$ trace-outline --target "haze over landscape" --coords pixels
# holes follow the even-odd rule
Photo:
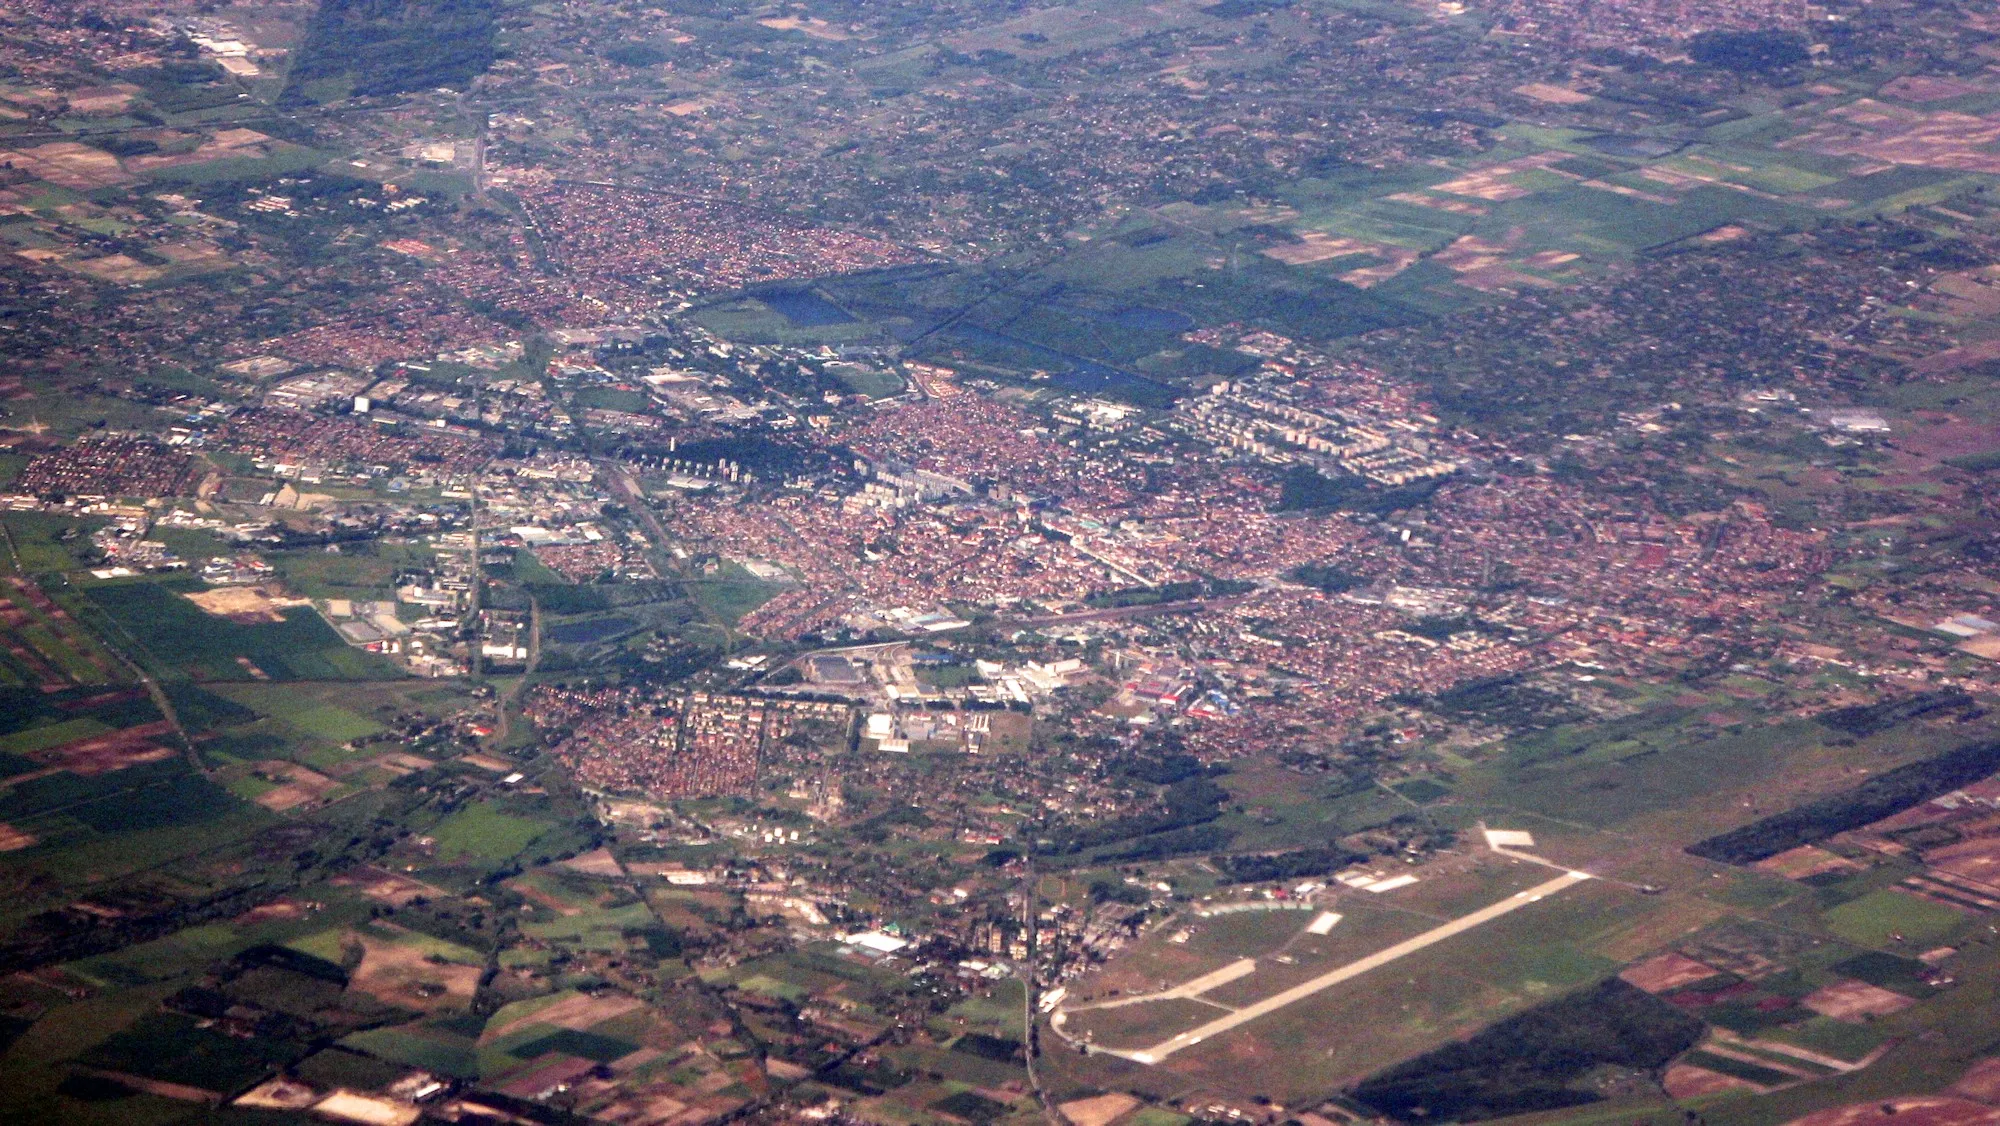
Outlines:
[[[822,1126],[2000,1126],[2000,183],[2000,9],[1974,0],[11,0],[0,7],[0,1123]]]

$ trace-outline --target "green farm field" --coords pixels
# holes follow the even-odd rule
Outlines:
[[[1896,944],[1924,947],[1948,941],[1968,926],[1970,918],[1964,913],[1898,890],[1884,888],[1826,911],[1824,918],[1829,929],[1843,939],[1866,947],[1885,947]]]
[[[449,815],[430,830],[440,858],[462,857],[485,861],[505,861],[518,855],[544,833],[546,826],[537,820],[507,813],[491,802],[479,802]]]
[[[338,700],[350,704],[372,702],[370,693],[357,694],[346,690],[332,691],[292,686],[281,687],[261,684],[236,684],[217,687],[218,693],[260,714],[278,720],[304,737],[319,741],[341,743],[379,733],[384,729],[373,720],[333,701]]]
[[[283,622],[246,624],[211,615],[180,595],[201,588],[185,579],[158,582],[138,581],[90,586],[84,597],[115,625],[113,636],[128,635],[156,665],[204,680],[358,680],[395,678],[401,674],[384,659],[349,646],[309,607],[282,608]]]

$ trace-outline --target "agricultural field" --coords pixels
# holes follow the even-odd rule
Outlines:
[[[540,821],[505,812],[499,804],[488,802],[461,809],[440,821],[430,834],[440,858],[452,860],[506,861],[521,853],[545,831]]]
[[[563,857],[580,845],[563,843],[565,799],[500,792],[437,817],[421,794],[377,789],[283,811],[286,822],[191,772],[178,754],[51,787],[67,775],[13,782],[5,815],[47,839],[0,855],[0,877],[42,898],[100,894],[121,913],[70,935],[43,934],[38,941],[67,943],[81,955],[9,987],[8,1005],[37,1015],[34,1036],[0,1047],[0,1114],[29,1113],[72,1119],[90,1094],[73,1079],[79,1067],[104,1075],[121,1114],[157,1099],[169,1109],[194,1091],[240,1093],[287,1067],[304,1082],[381,1088],[416,1066],[499,1085],[526,1081],[561,1060],[629,1061],[655,1086],[723,1107],[743,1097],[721,1059],[687,1049],[715,1021],[619,996],[603,1003],[569,990],[549,961],[655,958],[674,944],[638,897],[590,864],[538,868],[523,878],[524,897],[493,881],[471,902],[421,878],[296,851],[328,837],[387,824],[409,825],[453,850],[437,874],[451,881],[468,862],[486,866],[536,841]],[[301,699],[289,710],[245,684],[241,704],[214,696],[205,710],[224,722],[310,721],[330,701]],[[23,756],[101,741],[111,714],[24,727],[15,742]],[[106,925],[137,926],[156,917],[176,919],[151,938],[93,951]],[[233,1023],[208,1032],[223,1003],[285,1032],[244,1038]],[[0,919],[0,940],[14,951],[37,929],[12,911]],[[363,848],[408,850],[415,861],[431,849],[390,836]],[[421,708],[438,702],[392,695],[381,704]],[[495,959],[516,967],[503,981],[487,983]],[[436,693],[434,687],[394,689],[413,698]],[[193,715],[203,701],[182,694]]]
[[[34,581],[12,575],[0,589],[0,640],[0,686],[34,687],[46,692],[81,685],[102,685],[121,681],[130,675],[127,669],[82,627]]]
[[[111,623],[112,637],[127,638],[150,664],[182,675],[211,680],[355,680],[386,679],[400,675],[385,660],[347,645],[309,605],[281,605],[242,621],[209,612],[187,597],[202,592],[202,585],[184,580],[139,581],[98,584],[84,588],[83,598]]]

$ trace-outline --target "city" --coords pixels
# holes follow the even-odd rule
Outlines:
[[[20,0],[0,11],[0,924],[0,1121],[942,1126],[1350,1126],[1439,1122],[1747,1126],[2000,1122],[2000,884],[1991,829],[2000,789],[2000,203],[2000,16],[1971,0],[1248,0],[1032,4],[696,0]]]

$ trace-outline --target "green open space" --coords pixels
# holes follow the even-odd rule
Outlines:
[[[1824,916],[1827,926],[1838,936],[1851,942],[1870,947],[1896,946],[1906,950],[1921,950],[1946,940],[1966,928],[1970,921],[1963,912],[1896,889],[1884,888],[1831,909]]]
[[[394,596],[394,579],[401,570],[427,571],[436,565],[435,553],[422,545],[373,542],[349,546],[339,554],[306,550],[270,552],[263,557],[274,567],[289,589],[313,599],[391,600]]]
[[[464,857],[486,861],[505,861],[518,855],[546,831],[547,827],[543,822],[505,812],[494,802],[481,801],[466,806],[442,819],[430,831],[440,858]]]
[[[650,910],[642,902],[582,912],[578,914],[522,924],[523,933],[559,945],[579,949],[610,951],[626,949],[629,944],[626,938],[628,932],[641,931],[656,925]]]
[[[479,1054],[474,1040],[464,1035],[416,1024],[367,1030],[345,1037],[340,1044],[382,1059],[456,1078],[475,1079],[480,1075]]]
[[[217,686],[218,693],[262,715],[276,719],[301,736],[324,742],[343,743],[380,733],[384,729],[377,722],[350,709],[328,701],[325,694],[288,687],[250,683]],[[339,693],[342,698],[354,700],[353,693]]]
[[[113,729],[95,718],[84,716],[19,731],[0,737],[0,752],[12,755],[27,754],[106,733]]]
[[[85,597],[115,624],[114,640],[120,633],[133,639],[156,665],[186,675],[215,680],[324,680],[393,678],[402,675],[384,658],[347,646],[310,607],[287,607],[280,610],[281,622],[246,624],[209,614],[181,594],[204,588],[190,579],[99,584],[85,588]]]
[[[0,525],[4,525],[12,552],[0,556],[0,566],[26,574],[71,570],[81,566],[84,552],[89,548],[88,532],[96,526],[96,521],[80,521],[42,513],[12,512],[0,516]]]
[[[733,625],[784,590],[782,585],[759,580],[735,563],[725,562],[713,578],[686,584],[691,599],[709,613]]]

